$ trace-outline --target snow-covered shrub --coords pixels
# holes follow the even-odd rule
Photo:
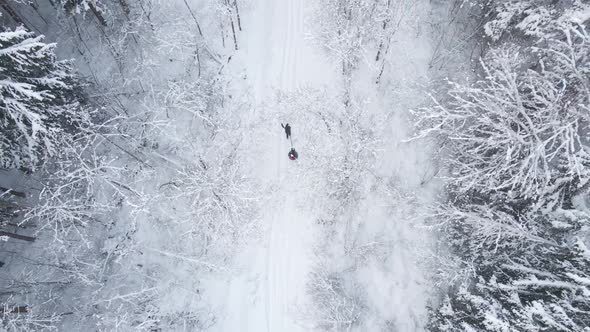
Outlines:
[[[164,217],[170,207],[177,212],[173,217],[176,221],[186,225],[185,236],[192,241],[196,241],[202,245],[205,251],[215,247],[220,249],[230,256],[232,248],[236,248],[245,243],[257,234],[258,226],[258,204],[261,199],[261,194],[255,182],[246,176],[235,156],[231,154],[222,159],[208,162],[202,159],[179,170],[173,180],[162,186],[161,191],[165,193],[166,209],[162,211]],[[161,203],[154,202],[151,204],[162,204],[159,198],[155,199]]]
[[[331,272],[324,266],[317,266],[311,273],[307,282],[307,291],[311,298],[312,302],[311,306],[306,310],[307,317],[314,326],[314,328],[324,331],[337,331],[348,330],[359,322],[364,306],[361,298],[354,284],[347,283],[342,276],[335,272]]]
[[[48,157],[56,154],[60,147],[62,136],[76,127],[76,122],[79,115],[79,88],[69,63],[65,61],[57,61],[55,54],[55,44],[44,44],[42,35],[38,36],[20,27],[13,31],[7,30],[0,33],[0,69],[3,75],[0,85],[0,132],[0,168],[34,168]]]

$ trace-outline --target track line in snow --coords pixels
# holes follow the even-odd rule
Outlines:
[[[216,331],[235,331],[238,326],[240,332],[304,332],[309,330],[297,324],[293,308],[297,309],[305,297],[306,277],[311,267],[313,232],[313,219],[298,209],[295,203],[310,195],[305,188],[299,188],[294,182],[297,163],[288,160],[287,155],[290,145],[279,124],[296,119],[278,119],[276,108],[276,91],[295,92],[299,87],[310,86],[322,89],[330,82],[337,81],[339,73],[327,70],[326,61],[315,47],[307,43],[304,33],[304,0],[253,0],[252,7],[242,13],[243,22],[242,47],[232,62],[235,66],[241,61],[247,74],[255,104],[252,113],[246,116],[252,127],[262,125],[254,121],[274,122],[265,134],[266,139],[257,148],[265,155],[253,161],[250,167],[253,175],[273,189],[272,198],[263,208],[264,242],[253,251],[259,256],[252,258],[250,274],[258,276],[260,284],[254,297],[261,300],[238,312],[229,312]],[[237,287],[233,287],[230,301],[253,295]],[[294,144],[297,144],[298,127],[294,125]]]

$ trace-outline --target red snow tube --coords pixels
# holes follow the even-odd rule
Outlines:
[[[293,147],[289,152],[288,155],[289,159],[292,160],[296,160],[298,158],[298,154]]]

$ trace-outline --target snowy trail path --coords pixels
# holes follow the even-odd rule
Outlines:
[[[298,310],[304,302],[306,277],[311,267],[312,248],[314,233],[314,222],[312,217],[304,214],[295,204],[309,193],[295,185],[293,173],[298,164],[287,159],[287,153],[291,144],[286,138],[279,124],[288,120],[277,118],[273,108],[278,90],[289,92],[303,86],[324,87],[331,78],[337,79],[337,75],[326,71],[327,65],[320,52],[306,40],[304,28],[304,2],[300,0],[255,0],[250,11],[243,15],[244,27],[242,48],[236,56],[236,63],[243,62],[254,97],[254,111],[264,118],[271,118],[274,126],[269,140],[263,143],[262,149],[266,155],[252,165],[254,174],[263,182],[275,188],[272,206],[263,207],[263,240],[259,247],[249,250],[245,260],[250,262],[250,277],[238,278],[231,283],[225,303],[228,310],[225,319],[214,329],[219,331],[262,332],[300,332],[309,331],[298,322]],[[293,125],[293,143],[297,146],[298,127]]]
[[[297,211],[291,198],[297,194],[292,183],[290,183],[288,174],[293,164],[285,157],[289,144],[277,126],[277,134],[273,146],[274,163],[276,168],[275,180],[278,184],[279,192],[284,194],[272,209],[271,218],[264,220],[269,228],[268,244],[266,256],[266,294],[265,310],[267,331],[304,331],[294,322],[294,312],[298,297],[305,292],[305,275],[308,269],[309,248],[304,245],[310,237],[305,232],[309,221]],[[267,68],[258,79],[272,85],[265,87],[258,86],[259,91],[255,91],[256,95],[262,97],[256,104],[267,102],[274,89],[289,90],[297,87],[297,50],[301,48],[303,34],[300,28],[301,1],[295,0],[280,1],[266,0],[259,4],[270,10],[271,17],[262,18],[267,22],[272,22],[271,44],[275,47],[275,52],[268,57]],[[277,119],[277,125],[284,120]]]
[[[302,326],[296,323],[299,305],[301,307],[305,291],[305,284],[311,261],[314,225],[311,217],[303,214],[295,205],[296,199],[307,193],[294,183],[292,173],[297,164],[287,159],[287,152],[290,147],[290,142],[286,140],[284,134],[277,125],[286,120],[276,118],[276,136],[272,145],[272,162],[276,171],[274,180],[278,185],[278,196],[277,203],[272,209],[271,217],[264,221],[269,226],[266,259],[266,297],[265,306],[266,328],[267,332],[282,331],[286,332],[307,331]],[[313,49],[305,40],[304,23],[304,2],[299,0],[276,1],[272,0],[261,0],[258,5],[268,16],[258,18],[266,23],[265,27],[256,32],[270,36],[270,40],[258,45],[254,43],[247,47],[265,48],[271,45],[271,52],[265,59],[265,69],[252,79],[257,82],[255,92],[257,104],[263,104],[273,100],[275,90],[292,91],[304,85],[321,84],[324,77],[317,81],[317,73],[309,71],[310,65],[319,61]],[[293,127],[294,144],[297,144],[297,126]],[[261,62],[260,57],[251,61]],[[272,108],[266,111],[273,112]],[[266,173],[259,176],[265,177]]]
[[[313,215],[298,205],[309,201],[310,189],[295,183],[299,162],[288,161],[287,154],[290,144],[280,126],[281,122],[290,122],[293,127],[293,141],[303,163],[306,158],[299,119],[277,108],[277,91],[294,92],[300,88],[311,88],[337,96],[344,88],[340,65],[331,63],[326,53],[306,38],[306,18],[308,9],[304,0],[252,0],[242,12],[243,31],[239,34],[240,48],[234,55],[230,65],[238,90],[244,90],[253,103],[252,111],[244,114],[244,125],[254,129],[248,147],[252,155],[246,166],[270,191],[271,199],[262,206],[262,234],[260,242],[241,252],[235,260],[241,265],[237,274],[222,291],[219,306],[223,315],[211,331],[236,332],[296,332],[311,331],[301,319],[306,300],[306,281],[314,260],[313,248],[320,232]],[[378,320],[372,325],[371,318],[386,319],[400,331],[421,331],[420,322],[425,314],[428,284],[417,261],[416,248],[422,246],[425,237],[411,226],[403,211],[392,213],[389,202],[376,194],[368,197],[361,213],[367,213],[366,222],[346,233],[370,244],[383,233],[394,243],[391,254],[384,266],[370,264],[358,269],[356,276],[367,289],[367,299],[374,310],[364,328],[368,331],[382,330]],[[383,115],[394,110],[394,119],[383,146],[385,159],[381,163],[382,177],[396,176],[413,189],[421,190],[421,176],[428,167],[428,159],[421,149],[401,143],[408,130],[403,114],[422,98],[418,92],[408,88],[402,91],[403,99],[387,92],[391,88],[424,84],[427,80],[431,50],[428,38],[417,29],[430,18],[424,14],[396,38],[396,51],[390,55],[390,86],[376,90],[369,75],[359,75],[353,88],[361,95],[372,100],[375,113]],[[416,11],[428,14],[430,3],[424,0]],[[422,197],[429,193],[420,191]]]

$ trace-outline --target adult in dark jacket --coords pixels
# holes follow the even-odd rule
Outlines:
[[[287,122],[284,126],[281,122],[281,125],[284,129],[286,134],[286,138],[289,139],[291,135],[291,127]]]

